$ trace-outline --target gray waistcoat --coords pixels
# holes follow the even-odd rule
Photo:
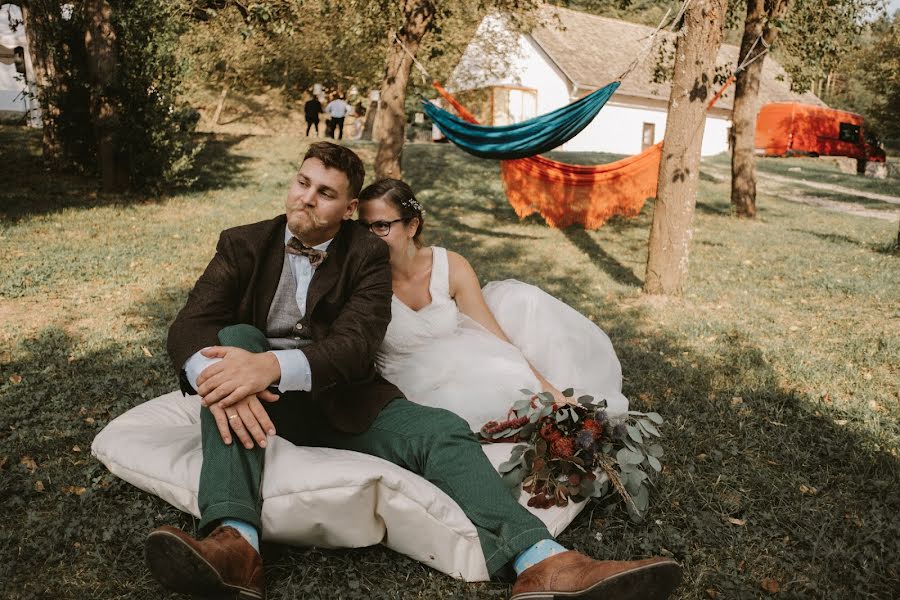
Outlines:
[[[278,286],[267,317],[266,334],[272,349],[277,350],[298,348],[312,342],[308,337],[308,327],[303,325],[301,312],[296,300],[296,282],[287,256],[285,256]]]

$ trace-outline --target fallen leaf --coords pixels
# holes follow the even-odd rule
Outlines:
[[[18,384],[22,382],[23,378],[18,374],[14,374],[9,377],[9,381],[14,384]]]
[[[837,419],[839,420],[835,420],[834,423],[839,426],[843,426],[847,425],[849,421],[845,419]]]
[[[730,517],[726,520],[733,525],[742,526],[746,525],[746,520],[744,520]]]
[[[145,346],[141,346],[143,353],[146,357],[153,357],[153,355],[149,349]]]
[[[775,594],[780,592],[780,586],[779,582],[774,579],[770,578],[766,578],[761,581],[761,586],[763,590],[771,594]]]
[[[85,423],[91,425],[95,423],[95,419],[91,417],[88,417],[84,419],[84,421]]]
[[[701,453],[695,456],[696,459],[701,462],[706,460],[707,456],[705,453]]]
[[[809,495],[816,495],[818,490],[814,487],[805,485],[806,484],[801,484],[799,488],[801,493]]]
[[[44,486],[41,480],[39,480],[34,483],[34,490],[38,492],[44,492]]]
[[[72,447],[72,451],[78,453],[76,452],[81,452],[80,446],[76,445]]]
[[[789,327],[789,331],[793,332],[799,330],[799,327],[795,325]]]
[[[713,588],[707,588],[705,591],[707,597],[714,600],[719,597],[719,592]]]
[[[64,486],[62,489],[63,492],[67,494],[73,494],[77,496],[80,496],[86,492],[86,488],[79,486]]]
[[[29,456],[23,456],[19,462],[28,469],[31,474],[37,469],[37,464],[34,459]]]
[[[736,406],[742,403],[743,403],[743,398],[739,396],[735,396],[737,397],[732,397],[731,402],[731,406]]]

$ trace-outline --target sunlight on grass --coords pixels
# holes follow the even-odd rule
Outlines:
[[[587,509],[560,540],[603,559],[669,554],[686,564],[686,579],[677,598],[699,598],[712,588],[728,598],[759,597],[763,578],[776,578],[791,597],[886,598],[896,589],[900,466],[900,310],[900,256],[887,250],[897,234],[897,223],[822,211],[761,194],[755,222],[731,218],[728,183],[701,180],[686,296],[672,300],[641,295],[652,202],[635,219],[615,219],[597,231],[548,229],[536,216],[520,221],[504,198],[498,163],[474,159],[447,145],[413,144],[404,151],[404,172],[427,211],[426,240],[468,256],[483,281],[513,277],[541,286],[581,311],[608,332],[622,362],[626,392],[636,409],[656,409],[667,419],[665,468],[646,523],[632,524],[619,509],[602,503]],[[50,584],[55,597],[158,598],[159,590],[142,564],[142,538],[153,526],[171,522],[192,529],[191,519],[112,477],[87,455],[93,436],[111,419],[130,407],[176,387],[164,350],[166,328],[213,253],[221,229],[280,213],[287,184],[307,142],[288,137],[210,137],[199,189],[143,199],[99,198],[76,177],[52,180],[36,165],[36,138],[2,128],[0,139],[27,149],[22,182],[2,191],[0,311],[0,476],[3,480],[0,544],[5,561],[26,567],[9,573],[15,586],[26,591]],[[265,548],[272,597],[414,598],[503,596],[504,584],[465,585],[381,548],[334,551],[272,547]],[[375,146],[358,142],[354,146],[371,166]],[[608,162],[604,157],[581,156],[584,162]],[[351,578],[365,589],[345,587]]]

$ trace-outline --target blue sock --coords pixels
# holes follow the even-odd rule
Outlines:
[[[517,575],[521,574],[526,569],[540,562],[545,559],[557,554],[568,551],[565,547],[559,544],[554,539],[545,539],[538,542],[518,555],[513,562],[513,567]]]
[[[257,552],[259,552],[259,537],[257,529],[252,525],[242,520],[232,519],[223,519],[220,524],[222,526],[228,526],[232,527],[238,531]]]

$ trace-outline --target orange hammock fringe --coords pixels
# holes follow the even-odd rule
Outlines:
[[[563,228],[579,223],[589,230],[597,229],[615,215],[634,217],[640,213],[647,199],[656,196],[662,146],[661,141],[636,155],[607,164],[591,166],[572,165],[537,156],[514,160],[501,160],[501,171],[508,200],[519,217],[523,218],[536,212],[540,214],[552,228]],[[438,83],[433,82],[434,89],[455,109],[462,119],[472,123],[478,123],[476,117]],[[732,75],[708,103],[709,108],[718,100],[733,80]]]

